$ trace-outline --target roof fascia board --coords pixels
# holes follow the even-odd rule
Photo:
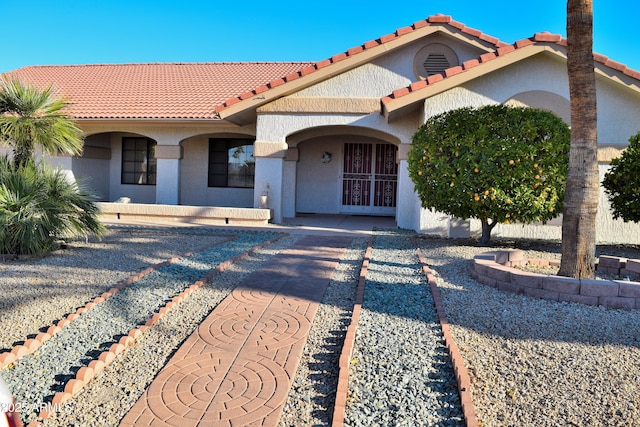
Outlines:
[[[595,70],[596,78],[603,78],[617,84],[634,91],[637,93],[640,93],[640,85],[638,81],[632,77],[628,76],[621,72],[611,68],[603,64],[596,63]]]
[[[82,125],[103,125],[116,126],[119,124],[125,124],[129,125],[133,124],[142,125],[149,125],[167,127],[173,127],[177,125],[186,125],[191,126],[195,125],[200,126],[202,125],[211,126],[239,127],[234,123],[217,119],[155,119],[151,118],[131,119],[123,119],[119,118],[115,119],[107,118],[102,119],[86,118],[74,118],[74,121]]]
[[[538,44],[523,47],[515,50],[505,55],[498,56],[477,66],[466,69],[462,72],[455,74],[422,89],[411,92],[405,95],[382,104],[382,113],[389,123],[401,116],[405,113],[418,107],[420,102],[477,78],[488,74],[492,72],[541,53],[550,53],[566,59],[566,55],[555,45]]]
[[[446,24],[431,24],[376,46],[364,50],[343,60],[335,62],[306,75],[280,85],[261,93],[240,101],[219,112],[220,118],[240,124],[247,124],[249,116],[241,114],[247,110],[253,110],[278,98],[290,95],[317,83],[348,71],[366,63],[370,62],[387,53],[429,35],[440,32],[463,41],[487,52],[493,51],[495,46],[466,34]],[[255,117],[254,113],[249,117]]]

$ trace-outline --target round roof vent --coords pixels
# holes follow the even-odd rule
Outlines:
[[[419,50],[414,59],[414,71],[416,76],[420,79],[425,79],[431,75],[443,73],[446,69],[459,65],[458,57],[452,49],[445,45],[438,43],[435,43],[428,45]]]

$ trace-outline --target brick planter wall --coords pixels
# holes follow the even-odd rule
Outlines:
[[[559,261],[553,260],[525,259],[523,251],[519,250],[503,250],[483,253],[475,257],[471,269],[472,277],[482,283],[504,291],[555,301],[573,302],[591,305],[600,305],[608,308],[623,309],[640,309],[640,283],[628,280],[596,280],[576,279],[530,272],[513,267],[530,264],[543,266],[554,265],[559,265]],[[629,260],[617,257],[601,256],[598,265],[598,269],[609,274],[618,274],[636,280],[640,277],[640,260]]]

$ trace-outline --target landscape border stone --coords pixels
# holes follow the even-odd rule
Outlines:
[[[467,427],[477,427],[480,425],[476,415],[471,390],[471,381],[463,359],[459,349],[456,344],[445,312],[443,299],[434,277],[421,250],[419,248],[417,252],[419,260],[422,265],[422,270],[428,281],[432,293],[436,311],[441,327],[447,350],[451,359],[462,407],[463,413]]]
[[[352,355],[355,344],[356,332],[362,305],[364,301],[364,291],[367,271],[371,256],[373,242],[373,238],[370,238],[365,253],[359,276],[354,305],[350,322],[345,337],[338,364],[339,374],[332,420],[332,427],[343,427],[345,419],[348,389],[348,378]]]
[[[547,266],[559,266],[559,260],[525,259],[523,250],[499,250],[482,253],[474,257],[470,275],[479,282],[500,290],[554,301],[569,302],[591,305],[598,305],[613,309],[640,309],[640,282],[628,280],[598,280],[569,278],[526,271],[515,267],[524,265]],[[624,274],[629,271],[628,266],[640,265],[640,260],[628,260],[624,258],[609,256],[599,256],[598,271],[610,274]],[[633,279],[638,277],[629,274]]]

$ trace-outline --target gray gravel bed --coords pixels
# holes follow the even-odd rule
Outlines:
[[[454,336],[471,377],[473,398],[479,420],[486,426],[635,426],[640,418],[640,317],[637,311],[616,310],[570,303],[560,303],[502,292],[477,282],[469,276],[468,270],[474,255],[489,250],[451,240],[422,238],[420,244],[442,292],[446,312]],[[534,242],[525,247],[527,258],[552,258],[558,255],[553,246],[539,246]],[[612,248],[603,247],[600,253],[617,254]]]
[[[308,337],[280,422],[280,427],[317,426],[330,425],[333,413],[339,373],[339,360],[347,329],[350,322],[360,271],[369,239],[365,238],[355,238],[338,265],[319,307]]]
[[[12,261],[0,262],[0,351],[9,350],[15,345],[51,326],[56,321],[71,313],[126,278],[151,265],[221,241],[221,234],[207,232],[178,234],[171,230],[146,230],[122,229],[112,231],[100,242],[79,240],[70,242],[68,246],[41,258],[34,258],[24,261]]]
[[[463,426],[464,422],[457,386],[428,284],[424,275],[421,271],[415,248],[411,240],[412,233],[377,231],[367,275],[364,300],[356,334],[356,342],[351,362],[345,426],[369,426],[374,425],[397,426]]]
[[[45,343],[34,353],[16,361],[11,368],[0,371],[0,375],[8,385],[17,401],[30,405],[37,405],[43,402],[49,402],[55,393],[63,390],[65,383],[73,377],[78,369],[97,357],[131,329],[144,323],[157,309],[223,261],[246,252],[254,247],[275,237],[273,233],[258,233],[240,233],[238,238],[200,251],[157,269],[93,308],[63,328],[61,332]],[[23,421],[31,421],[37,417],[36,413],[22,412]]]

